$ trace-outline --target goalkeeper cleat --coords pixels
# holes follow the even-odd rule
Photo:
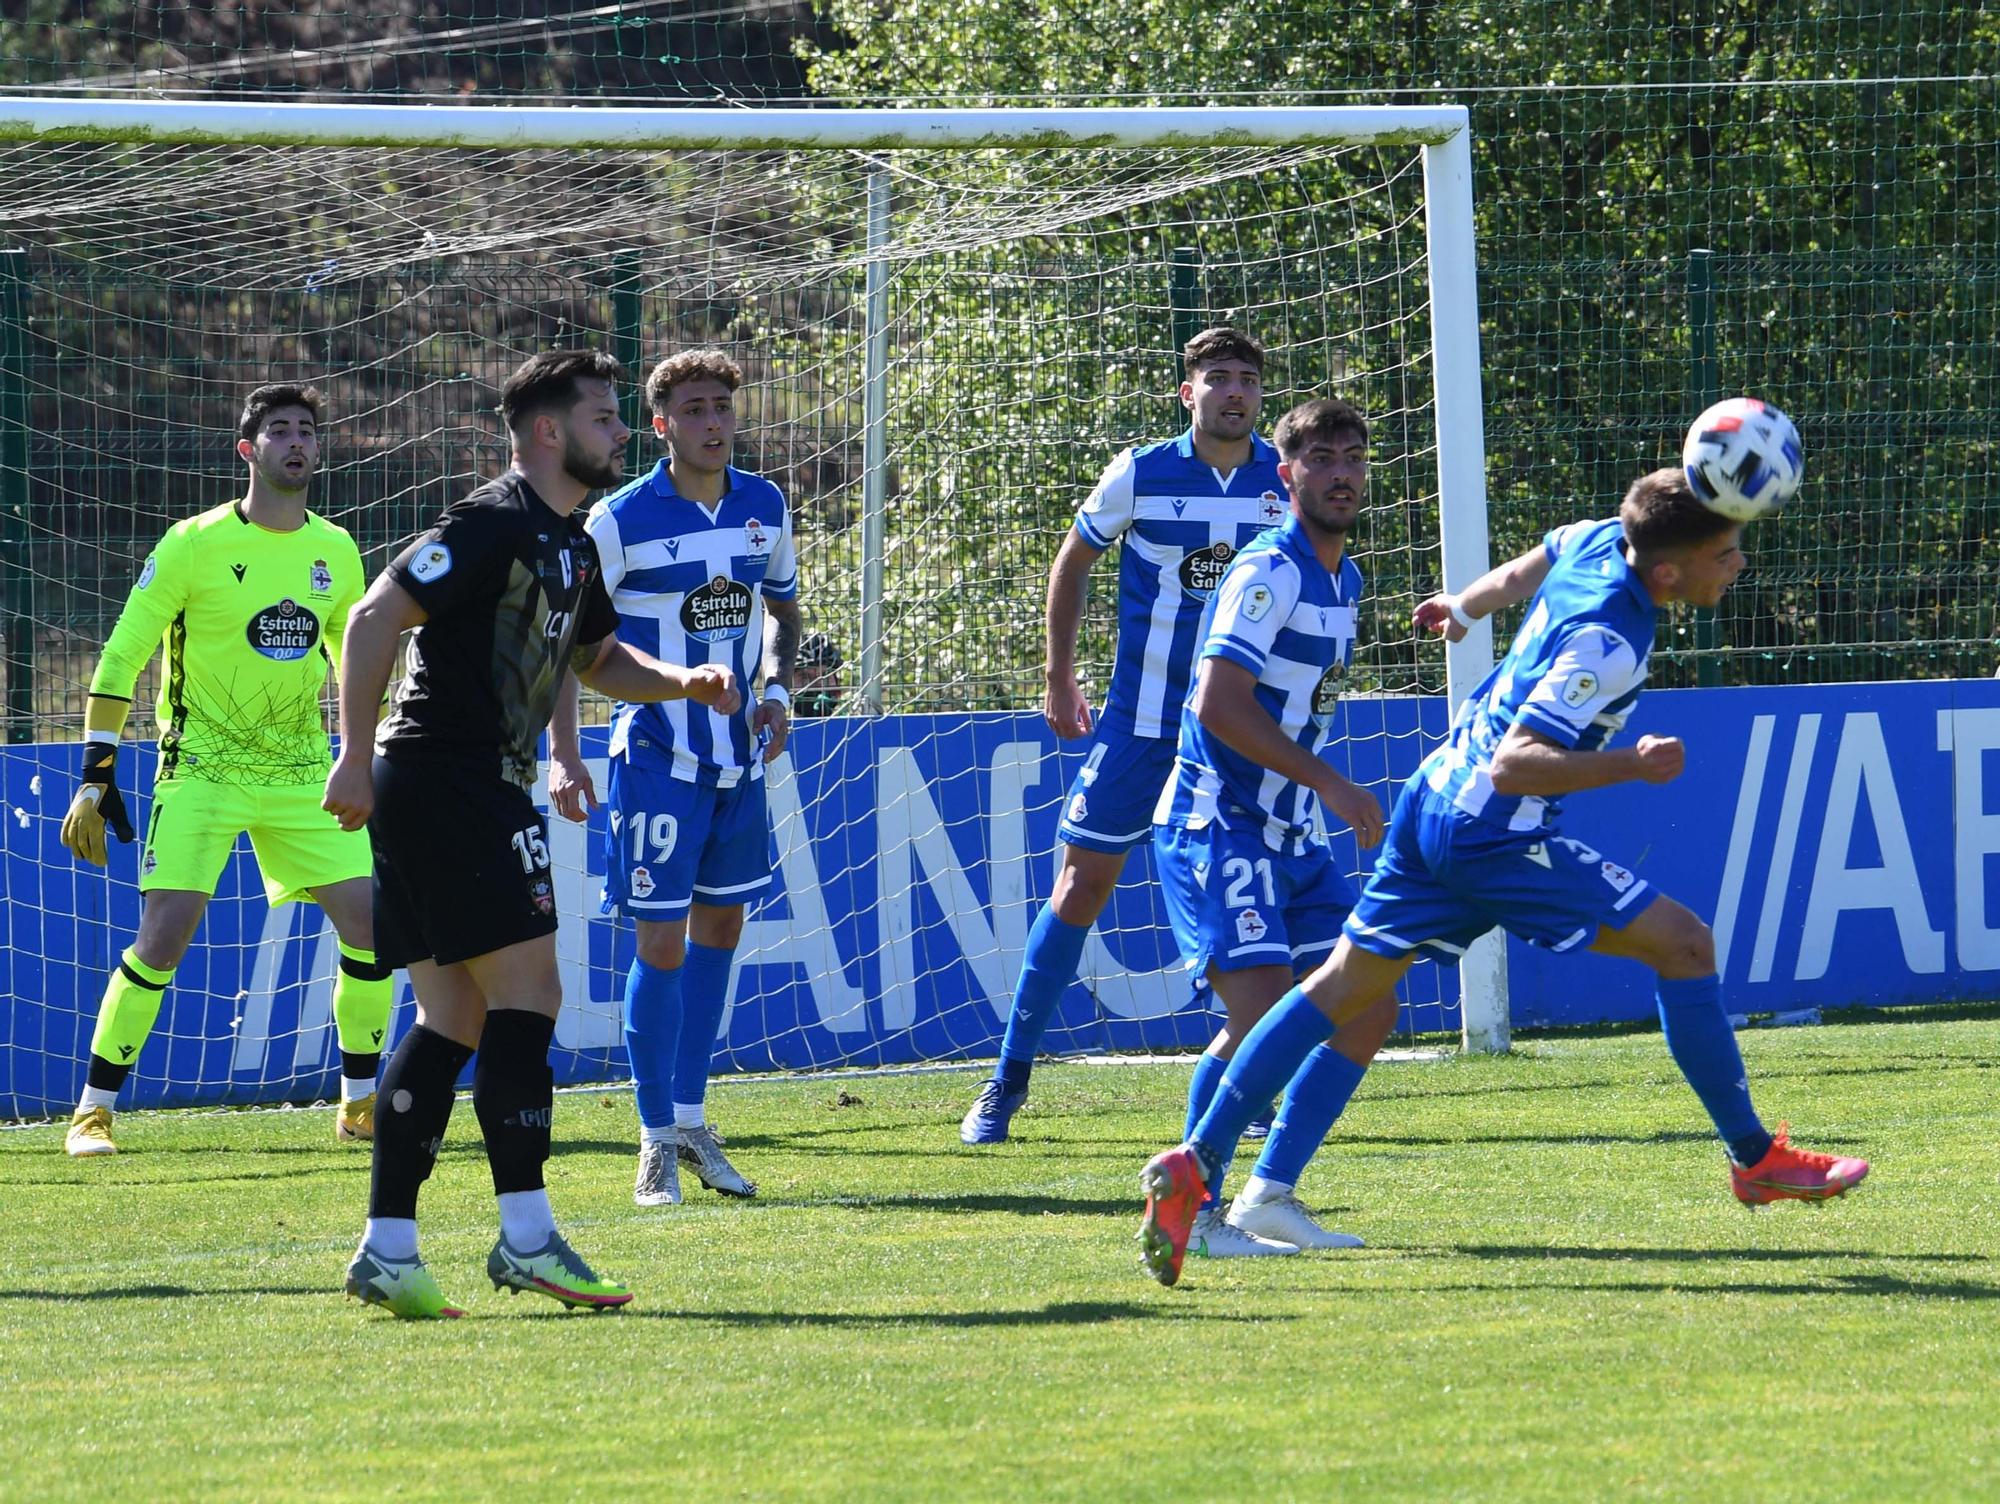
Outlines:
[[[998,1080],[988,1079],[962,1121],[960,1129],[961,1141],[967,1145],[986,1145],[1003,1143],[1008,1140],[1011,1119],[1025,1103],[1027,1096],[1026,1087],[1010,1093]]]
[[[641,1142],[634,1192],[635,1205],[649,1207],[680,1204],[682,1197],[674,1144],[666,1139]]]
[[[374,1118],[376,1094],[372,1092],[363,1097],[340,1101],[336,1117],[335,1134],[338,1141],[368,1141],[374,1138]]]
[[[719,1142],[710,1128],[704,1127],[680,1128],[678,1133],[677,1158],[689,1166],[706,1188],[728,1197],[747,1198],[756,1196],[757,1188],[737,1171],[722,1152]]]
[[[1250,1207],[1240,1195],[1233,1202],[1224,1220],[1228,1226],[1270,1242],[1293,1245],[1301,1249],[1325,1250],[1358,1248],[1366,1245],[1359,1236],[1322,1227],[1295,1194],[1286,1194]]]
[[[1787,1124],[1780,1125],[1765,1156],[1753,1166],[1743,1167],[1731,1164],[1731,1187],[1738,1200],[1752,1208],[1781,1199],[1821,1202],[1839,1197],[1866,1178],[1870,1167],[1866,1160],[1797,1149],[1790,1144]]]
[[[505,1289],[513,1293],[524,1290],[547,1295],[568,1308],[611,1309],[627,1304],[633,1296],[623,1285],[599,1278],[558,1232],[551,1232],[543,1249],[526,1255],[510,1246],[503,1233],[488,1257],[487,1273],[496,1290]]]
[[[114,1113],[108,1108],[99,1106],[86,1108],[80,1107],[75,1111],[64,1141],[66,1153],[72,1157],[87,1157],[116,1154],[117,1147],[111,1135]]]
[[[1215,1205],[1203,1206],[1195,1217],[1186,1242],[1185,1256],[1218,1259],[1277,1256],[1296,1254],[1301,1250],[1296,1243],[1270,1239],[1231,1225]]]
[[[1193,1150],[1185,1145],[1155,1157],[1143,1170],[1140,1183],[1147,1200],[1139,1234],[1142,1262],[1149,1273],[1163,1285],[1172,1286],[1179,1278],[1190,1235],[1205,1193],[1202,1174]]]
[[[357,1251],[345,1274],[345,1292],[351,1297],[386,1308],[397,1318],[414,1320],[462,1318],[465,1312],[447,1301],[431,1273],[420,1259],[390,1260],[376,1255],[364,1243]]]

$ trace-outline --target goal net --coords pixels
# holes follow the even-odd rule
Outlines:
[[[508,457],[495,407],[504,375],[543,347],[606,347],[633,372],[631,475],[662,453],[638,417],[637,378],[662,355],[696,345],[725,348],[746,370],[736,464],[776,480],[795,508],[808,655],[824,658],[771,783],[778,890],[750,910],[717,1066],[812,1069],[993,1055],[1029,924],[1051,885],[1058,804],[1086,748],[1054,741],[1039,718],[1046,572],[1077,504],[1118,449],[1181,432],[1179,345],[1211,323],[1249,329],[1270,349],[1264,430],[1295,400],[1336,393],[1360,404],[1374,424],[1372,503],[1352,543],[1369,592],[1334,759],[1384,799],[1444,729],[1447,687],[1463,692],[1490,660],[1490,643],[1416,643],[1409,609],[1424,592],[1465,583],[1486,563],[1464,114],[1446,108],[1199,111],[664,111],[0,101],[0,652],[6,705],[5,986],[15,1006],[0,1052],[0,1115],[52,1112],[74,1099],[103,980],[138,922],[136,851],[115,845],[108,873],[74,863],[58,842],[91,667],[143,559],[166,526],[242,492],[234,417],[252,385],[310,379],[329,399],[313,507],[353,532],[371,571]],[[265,908],[246,846],[233,861],[136,1069],[137,1104],[308,1099],[331,1089],[333,936],[312,907]],[[1047,1039],[1050,1051],[1200,1047],[1215,1027],[1180,970],[1145,851],[1136,852]],[[618,1012],[630,930],[598,914],[602,834],[553,820],[565,987],[557,1066],[568,1081],[625,1076]],[[1096,568],[1080,653],[1086,686],[1101,696],[1115,640],[1116,558]],[[1425,965],[1407,985],[1406,1029],[1466,1028],[1458,975]],[[1504,993],[1488,961],[1468,964],[1474,1043],[1504,1038]],[[120,770],[142,823],[156,760],[146,739]],[[149,739],[156,664],[139,688],[129,736]],[[602,788],[603,731],[585,734]]]

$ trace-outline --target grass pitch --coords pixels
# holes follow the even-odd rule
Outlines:
[[[559,1215],[585,1255],[640,1292],[626,1312],[591,1316],[493,1292],[481,1275],[494,1217],[473,1113],[464,1101],[424,1203],[425,1253],[467,1320],[410,1326],[341,1298],[338,1283],[364,1213],[367,1155],[333,1143],[330,1112],[126,1115],[115,1160],[67,1161],[55,1127],[0,1133],[7,1255],[0,1278],[0,1381],[7,1399],[0,1499],[675,1498],[1369,1499],[1988,1500],[2000,1494],[2000,1268],[1991,1249],[2000,1195],[1994,1104],[2000,1019],[1929,1012],[1902,1020],[1742,1035],[1761,1109],[1812,1146],[1870,1156],[1872,1179],[1843,1203],[1745,1213],[1728,1194],[1719,1151],[1655,1033],[1527,1041],[1513,1057],[1378,1066],[1301,1189],[1335,1224],[1367,1236],[1366,1251],[1201,1265],[1169,1292],[1144,1279],[1136,1264],[1137,1169],[1178,1131],[1186,1065],[1044,1067],[1012,1144],[974,1153],[957,1145],[956,1122],[977,1084],[972,1074],[718,1084],[709,1104],[761,1198],[728,1204],[690,1183],[687,1205],[642,1213],[629,1200],[636,1122],[628,1092],[562,1096],[550,1180]]]

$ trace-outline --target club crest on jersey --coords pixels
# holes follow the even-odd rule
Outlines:
[[[330,595],[332,588],[332,575],[326,559],[317,559],[311,564],[310,575],[310,592],[317,595]]]
[[[1266,526],[1276,525],[1282,518],[1285,511],[1276,492],[1267,491],[1260,496],[1259,511],[1259,521]]]
[[[746,553],[751,556],[768,554],[771,549],[770,536],[759,519],[751,518],[744,525]]]
[[[745,636],[752,609],[753,598],[747,585],[718,573],[704,586],[687,593],[680,612],[681,625],[690,636],[705,643],[736,640]]]
[[[246,628],[247,641],[259,654],[280,662],[295,661],[305,657],[320,641],[320,623],[311,610],[286,597],[277,604],[262,609],[252,616]]]
[[[1218,586],[1237,550],[1228,541],[1217,541],[1208,547],[1190,552],[1184,556],[1179,571],[1180,582],[1187,593],[1206,598]]]
[[[633,896],[638,899],[646,899],[655,891],[656,885],[648,869],[642,865],[632,869],[629,885]]]
[[[1082,792],[1078,792],[1071,799],[1066,818],[1071,824],[1079,824],[1087,818],[1088,812],[1088,806],[1086,797]]]
[[[1237,913],[1235,920],[1235,927],[1239,942],[1247,944],[1259,941],[1268,931],[1268,925],[1255,908],[1246,908]]]
[[[441,542],[433,542],[420,548],[412,559],[408,567],[411,577],[422,583],[429,583],[441,578],[449,572],[453,562],[450,549]]]
[[[538,911],[545,915],[552,914],[554,910],[552,885],[547,878],[536,878],[530,885],[529,889],[531,900]]]
[[[1608,860],[1601,863],[1601,875],[1614,889],[1622,893],[1630,889],[1636,881],[1635,874]]]
[[[1329,666],[1314,689],[1311,705],[1311,715],[1323,724],[1332,717],[1341,695],[1347,670],[1344,664],[1337,662]]]

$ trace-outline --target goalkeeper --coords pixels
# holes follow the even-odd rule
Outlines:
[[[329,664],[339,652],[347,616],[366,584],[360,554],[347,531],[306,510],[306,495],[317,464],[322,396],[310,386],[259,386],[241,411],[237,449],[250,470],[247,496],[180,522],[165,533],[139,575],[93,674],[86,709],[82,783],[61,825],[62,842],[75,856],[101,867],[107,862],[107,829],[128,843],[135,837],[117,782],[117,754],[135,683],[157,647],[166,652],[158,699],[159,767],[140,863],[141,919],[137,936],[109,977],[92,1036],[86,1083],[64,1143],[70,1156],[110,1155],[116,1098],[157,1018],[162,1000],[241,832],[248,831],[271,905],[310,897],[321,905],[337,932],[341,957],[332,1000],[343,1064],[338,1139],[372,1138],[375,1079],[390,1012],[392,981],[373,953],[371,851],[365,832],[345,832],[319,805],[331,760],[321,701]]]

